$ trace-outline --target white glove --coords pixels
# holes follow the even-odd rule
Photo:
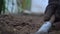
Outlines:
[[[48,33],[48,31],[51,27],[52,25],[53,24],[49,22],[51,21],[48,21],[44,23],[36,33],[42,34],[43,33]]]

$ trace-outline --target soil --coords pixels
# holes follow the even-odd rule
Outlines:
[[[33,16],[29,15],[31,16],[27,15],[0,15],[0,34],[32,34],[36,32],[40,27],[43,23],[43,21],[42,16]],[[53,31],[48,34],[60,34],[60,31]]]

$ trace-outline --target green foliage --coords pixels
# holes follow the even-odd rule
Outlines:
[[[5,0],[3,2],[3,10],[2,8],[4,14],[5,12]]]
[[[26,7],[29,11],[30,10],[31,4],[31,0],[26,0]]]
[[[3,13],[5,13],[5,0],[0,0],[0,15],[3,10]]]

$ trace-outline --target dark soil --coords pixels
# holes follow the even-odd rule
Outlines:
[[[42,16],[33,16],[29,15],[31,16],[25,15],[0,15],[0,34],[32,34],[36,32],[42,24],[43,23]],[[58,31],[54,31],[52,32],[48,33],[50,34],[60,34],[60,32]]]

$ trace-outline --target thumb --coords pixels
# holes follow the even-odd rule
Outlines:
[[[55,15],[53,15],[50,20],[50,21],[52,24],[55,20]]]

